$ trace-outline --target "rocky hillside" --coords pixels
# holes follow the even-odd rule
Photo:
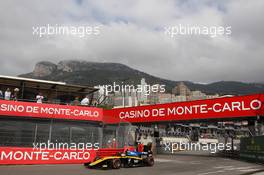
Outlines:
[[[58,81],[62,81],[73,84],[77,84],[93,86],[97,85],[110,84],[114,82],[128,84],[139,84],[141,79],[141,78],[145,78],[148,84],[155,84],[157,83],[166,85],[166,89],[168,92],[179,82],[175,81],[172,81],[156,77],[129,67],[123,64],[115,63],[104,63],[81,61],[60,61],[57,65],[51,62],[43,61],[36,64],[33,72],[21,75],[21,77],[34,78],[48,80]],[[218,93],[223,95],[226,94],[231,94],[238,95],[255,93],[264,92],[264,84],[223,81],[209,84],[199,84],[185,81],[186,85],[192,90],[199,90],[208,94],[213,94]]]

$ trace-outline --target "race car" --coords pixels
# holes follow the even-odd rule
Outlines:
[[[90,168],[107,168],[118,169],[122,167],[126,167],[145,166],[153,166],[154,164],[154,159],[151,151],[147,152],[142,152],[132,151],[126,150],[125,152],[121,153],[117,153],[117,155],[105,156],[101,157],[97,157],[94,162],[83,164],[86,166]]]

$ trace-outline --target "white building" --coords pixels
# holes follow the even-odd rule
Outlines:
[[[145,104],[143,103],[147,103],[148,99],[148,95],[150,95],[147,93],[150,93],[146,90],[149,90],[145,87],[147,87],[147,84],[144,77],[143,79],[142,77],[141,81],[141,85],[140,83],[142,90],[143,91],[139,92],[139,99],[138,99],[140,103]]]

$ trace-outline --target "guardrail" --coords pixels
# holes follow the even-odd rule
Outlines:
[[[59,101],[53,100],[43,100],[42,103],[45,104],[50,104],[65,105],[80,106],[95,107],[95,105],[84,105],[78,104],[80,105],[75,105],[71,102],[72,103],[67,103]],[[8,101],[15,101],[24,102],[37,103],[37,101],[32,99],[12,99]],[[1,98],[0,98],[0,100],[6,100]]]

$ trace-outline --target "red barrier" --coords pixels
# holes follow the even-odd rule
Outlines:
[[[109,123],[117,123],[123,121],[134,123],[150,122],[173,121],[193,120],[204,119],[230,118],[245,117],[252,117],[264,115],[264,94],[259,94],[253,95],[221,98],[206,100],[201,100],[186,102],[178,102],[165,104],[151,105],[144,106],[123,108],[108,110],[104,110],[104,122]]]
[[[101,158],[104,157],[110,156],[114,156],[120,153],[123,153],[125,148],[102,148],[98,150],[72,150],[68,149],[68,150],[63,149],[51,150],[50,149],[40,150],[31,148],[19,147],[0,147],[0,164],[80,164],[94,161],[96,157],[96,156]]]
[[[115,148],[101,148],[103,149],[99,149],[97,152],[97,156],[100,158],[101,158],[109,156],[114,156],[118,154],[118,153],[122,153],[124,152],[124,148],[119,148],[121,149]]]
[[[21,102],[4,100],[0,100],[0,115],[4,116],[29,117],[47,118],[66,119],[81,120],[98,121],[102,121],[103,117],[103,111],[101,108],[89,107],[85,107],[64,105],[44,104],[25,102]]]
[[[163,104],[134,107],[104,110],[100,108],[72,106],[48,104],[42,104],[23,102],[0,100],[0,115],[7,116],[49,118],[96,121],[110,123],[117,123],[121,121],[127,121],[133,123],[166,121],[189,120],[204,119],[225,118],[250,117],[260,115],[264,115],[264,109],[263,105],[264,101],[264,94],[255,94],[257,95],[252,95],[232,97],[221,98],[206,100],[201,100],[186,102],[179,102]]]
[[[0,147],[0,164],[78,164],[88,162],[92,162],[95,158],[96,154],[96,150],[61,150],[63,149],[57,150],[49,150],[47,149],[43,150],[39,150],[31,148],[11,147]]]

